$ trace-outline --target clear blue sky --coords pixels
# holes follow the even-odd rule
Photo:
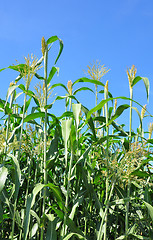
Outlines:
[[[1,1],[0,14],[0,51],[1,55],[0,62],[0,69],[16,63],[15,59],[22,63],[24,62],[23,57],[33,53],[39,58],[41,57],[41,39],[43,35],[46,40],[51,36],[56,35],[63,40],[64,46],[64,50],[56,66],[60,67],[60,76],[54,78],[53,83],[60,82],[67,85],[68,80],[74,81],[80,77],[85,76],[83,70],[86,70],[89,63],[98,60],[111,70],[103,80],[104,84],[109,79],[109,89],[114,97],[119,96],[124,96],[129,97],[129,87],[126,73],[126,69],[134,64],[137,68],[137,75],[147,77],[150,81],[150,99],[148,109],[153,115],[153,26],[153,0],[76,0],[78,1],[70,0],[45,0],[41,1],[29,0],[23,1],[16,0],[12,1]],[[0,97],[4,100],[10,82],[17,76],[15,71],[7,70],[0,73],[1,85]],[[145,89],[143,82],[139,82],[134,89],[134,99],[143,105],[147,103]],[[83,93],[78,95],[79,100],[89,107],[94,107],[94,98],[91,93]],[[52,63],[58,50],[58,44],[54,45],[49,55],[49,61]],[[66,94],[62,89],[58,88],[54,91],[57,95]],[[56,110],[59,114],[60,109],[59,104]]]

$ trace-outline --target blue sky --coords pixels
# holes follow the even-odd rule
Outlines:
[[[137,68],[137,75],[147,77],[150,81],[150,100],[147,108],[153,114],[153,41],[153,0],[96,0],[58,0],[54,1],[50,0],[24,1],[15,0],[13,1],[2,1],[0,9],[0,51],[1,55],[0,62],[0,69],[16,63],[15,59],[22,63],[24,62],[23,57],[32,53],[39,58],[41,57],[41,39],[43,35],[46,40],[50,37],[56,35],[63,40],[64,45],[64,49],[57,65],[60,69],[59,77],[53,79],[52,83],[60,82],[66,85],[69,80],[73,82],[79,78],[85,76],[83,70],[87,70],[87,65],[91,62],[98,60],[111,70],[103,79],[103,83],[109,80],[109,90],[114,97],[121,96],[129,97],[129,87],[126,73],[126,69],[134,64]],[[1,98],[5,99],[6,94],[9,83],[17,77],[16,72],[7,70],[0,73],[1,85]],[[143,105],[147,103],[145,88],[143,82],[139,82],[134,89],[134,99]],[[94,96],[90,93],[82,93],[78,94],[78,99],[82,102],[89,108],[94,107]],[[50,52],[49,56],[50,68],[58,51],[58,43],[55,43]],[[52,109],[59,115],[62,111],[59,103]],[[64,95],[65,93],[61,88],[57,88],[54,92],[58,95]],[[32,87],[36,83],[36,79],[33,79]],[[135,115],[135,122],[139,121]],[[122,116],[127,121],[126,117]],[[151,119],[146,121],[153,121]]]

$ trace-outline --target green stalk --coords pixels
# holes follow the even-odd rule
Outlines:
[[[97,240],[102,240],[103,234],[103,225],[106,218],[109,207],[109,205],[113,192],[116,180],[114,180],[116,179],[112,180],[111,190],[110,191],[108,199],[106,203],[106,206],[104,214],[103,214],[99,230],[97,238]]]
[[[24,122],[25,114],[26,102],[27,98],[27,94],[25,93],[24,99],[23,112],[21,126],[21,130],[19,140],[20,144],[19,145],[18,160],[20,162],[21,151],[22,139],[23,130]],[[22,228],[20,231],[20,235],[19,240],[21,240],[22,236]],[[14,204],[14,207],[16,211],[17,198]],[[26,83],[27,88],[26,86],[26,91],[28,91],[28,87]],[[15,221],[15,216],[14,216],[13,220]],[[23,223],[24,219],[22,222],[22,226],[23,228]],[[15,226],[13,222],[13,227]],[[26,200],[25,203],[26,205]],[[14,214],[15,215],[15,211]]]
[[[47,182],[47,175],[46,164],[46,160],[47,154],[46,156],[47,148],[47,108],[45,108],[45,113],[44,130],[44,159],[43,163],[44,167],[43,165],[44,171],[44,183],[46,186]],[[48,57],[48,47],[46,46],[44,54],[44,81],[45,87],[44,106],[48,105],[47,104],[47,94],[48,90],[47,85],[47,73]],[[46,192],[46,188],[44,188],[43,195],[43,201],[42,212],[42,216],[45,212],[45,208]],[[41,230],[41,240],[45,239],[43,238],[44,232],[44,227],[42,227]]]
[[[130,75],[129,79],[131,80],[129,80],[130,96],[130,112],[129,127],[129,148],[131,148],[132,134],[132,108],[133,92],[133,87],[131,86],[132,84],[133,79]],[[129,213],[129,199],[126,204],[125,210],[126,208],[125,219],[125,235],[126,235],[125,239],[127,240],[128,238],[127,233],[128,235],[129,221],[129,217],[128,219]],[[127,198],[131,197],[130,196],[130,188],[131,186],[130,179],[128,179],[127,192]]]
[[[108,152],[109,148],[109,133],[108,118],[108,101],[105,105],[105,109],[106,123],[106,132],[107,140],[106,153],[107,157],[106,155],[107,159],[107,168],[106,172],[107,170],[106,181],[106,203],[108,199],[109,187],[109,174],[108,170],[109,160],[109,156]],[[108,99],[108,82],[107,80],[105,87],[104,94],[105,100]],[[107,214],[106,212],[105,221],[104,237],[104,240],[106,240],[107,236],[105,235],[107,235],[106,231],[107,227]]]
[[[71,145],[71,154],[69,167],[68,176],[67,191],[67,193],[65,202],[66,212],[68,208],[69,197],[70,189],[70,185],[71,173],[73,158],[73,150]],[[65,214],[64,223],[64,237],[66,234],[67,230],[66,221],[67,213]]]
[[[11,236],[11,240],[15,239],[14,238],[14,234],[15,224],[15,216],[17,203],[17,199],[16,197],[14,204],[14,209],[13,218],[12,227]]]
[[[128,235],[126,234],[128,234],[129,222],[128,216],[129,214],[129,200],[128,200],[126,204],[126,209],[125,224],[125,232],[126,236],[125,239],[127,240],[128,239]],[[128,179],[127,192],[127,198],[129,199],[130,197],[130,191],[131,183],[130,179]]]
[[[23,127],[24,125],[25,111],[26,106],[27,94],[25,93],[24,99],[23,112],[21,126],[21,130],[19,140],[20,143],[19,146],[18,161],[20,161],[21,149],[22,141]],[[28,90],[27,88],[26,90]]]
[[[96,107],[98,103],[98,98],[97,85],[95,83],[95,90],[96,94],[95,101]],[[95,130],[97,126],[97,122],[95,120]],[[97,117],[97,110],[95,113],[95,117]]]
[[[130,113],[129,126],[129,144],[131,147],[132,133],[131,135],[132,131],[132,100],[130,100]],[[133,99],[133,89],[134,88],[130,87],[130,99]]]

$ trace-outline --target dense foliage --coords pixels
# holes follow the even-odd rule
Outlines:
[[[39,61],[33,57],[25,57],[25,63],[7,67],[20,73],[13,84],[11,83],[5,100],[0,99],[0,109],[2,113],[0,133],[0,239],[24,239],[58,240],[79,239],[95,240],[118,239],[153,239],[153,177],[151,164],[153,139],[151,139],[153,124],[150,124],[149,129],[143,129],[143,118],[149,114],[145,108],[133,100],[133,89],[139,80],[144,82],[147,98],[149,97],[149,82],[147,78],[136,76],[136,70],[134,66],[127,70],[127,77],[129,81],[130,98],[124,97],[113,98],[112,94],[108,91],[108,81],[104,85],[101,80],[108,70],[96,63],[92,66],[88,66],[88,73],[91,78],[80,78],[73,83],[69,81],[67,85],[59,83],[51,85],[51,80],[58,71],[56,64],[62,52],[63,43],[56,35],[46,41],[42,37],[42,57]],[[57,96],[55,101],[65,101],[65,111],[59,118],[52,113],[52,107],[54,103],[48,105],[48,99],[53,88],[63,87],[66,92],[65,96]],[[89,110],[77,98],[77,93],[81,91],[85,92],[94,90],[84,86],[84,83],[95,84],[95,107]],[[48,54],[50,47],[55,41],[59,41],[60,46],[58,55],[48,75]],[[129,112],[129,122],[128,131],[124,124],[118,124],[116,120],[127,108]],[[140,124],[135,133],[132,129],[132,111],[137,111],[140,120]],[[30,84],[34,76],[41,82],[35,87],[35,91],[30,90]],[[40,76],[37,72],[43,65],[44,71],[44,77]],[[22,107],[18,100],[21,94],[25,96]],[[117,107],[117,98],[127,102]],[[98,102],[98,93],[103,94],[103,100]],[[22,77],[25,81],[25,85],[19,83]],[[135,106],[142,107],[141,114]],[[77,83],[82,84],[80,88],[76,89]]]

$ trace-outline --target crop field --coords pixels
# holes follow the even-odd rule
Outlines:
[[[33,56],[28,56],[23,64],[9,66],[10,71],[16,71],[17,77],[10,85],[5,99],[0,99],[0,206],[0,239],[23,240],[73,240],[77,239],[88,240],[153,239],[153,168],[152,163],[153,159],[152,152],[153,141],[152,137],[153,127],[153,121],[147,126],[143,124],[144,118],[152,119],[152,115],[147,110],[146,105],[142,106],[134,100],[133,93],[139,81],[143,82],[146,101],[149,97],[149,81],[147,77],[137,76],[137,70],[134,65],[127,69],[127,80],[129,84],[130,97],[123,96],[113,97],[113,93],[109,92],[109,82],[103,83],[102,78],[109,70],[103,64],[102,66],[97,62],[87,67],[87,77],[83,77],[73,82],[68,80],[67,86],[59,82],[52,84],[52,80],[59,70],[57,66],[58,59],[62,57],[63,41],[56,36],[52,36],[48,40],[42,39],[42,56],[39,60]],[[78,91],[87,96],[89,92],[93,94],[94,108],[90,109],[77,99]],[[56,40],[59,44],[59,50],[53,66],[49,70],[48,55]],[[59,100],[64,106],[60,116],[53,114],[52,107]],[[128,114],[129,124],[125,126],[124,120],[120,125],[118,121],[126,109]],[[133,113],[137,114],[139,120],[137,128],[133,131]],[[40,82],[31,91],[31,83],[35,77]],[[54,89],[57,93],[54,101],[50,105],[49,100]],[[58,92],[59,87],[65,91],[65,95],[59,97]],[[21,104],[20,95],[24,99]],[[118,105],[118,101],[122,101],[122,105]],[[24,84],[19,83],[22,78]]]

